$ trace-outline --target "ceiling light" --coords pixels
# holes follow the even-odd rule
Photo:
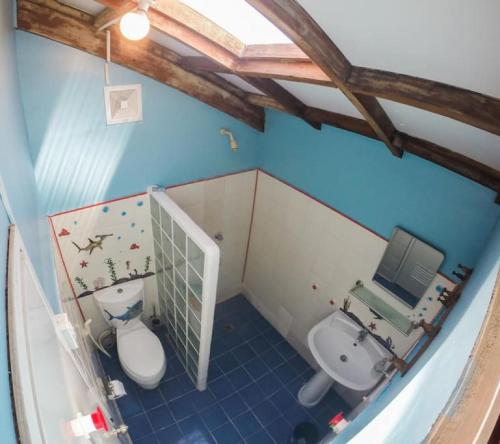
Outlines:
[[[129,40],[140,40],[148,34],[150,27],[149,19],[147,13],[150,3],[148,0],[141,0],[136,10],[129,12],[123,15],[120,21],[120,29],[122,34]]]

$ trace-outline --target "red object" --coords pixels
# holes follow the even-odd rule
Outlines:
[[[313,290],[315,290],[319,287],[315,284],[313,284],[312,287]]]
[[[100,407],[96,407],[98,408],[94,411],[96,412],[91,413],[91,418],[96,430],[101,430],[108,431],[109,429],[106,419]]]
[[[63,228],[58,235],[60,237],[69,235],[70,233],[67,229]]]
[[[373,331],[377,330],[376,324],[373,322],[372,321],[369,325],[369,328]]]
[[[344,418],[343,416],[343,412],[340,412],[329,421],[329,425],[334,426],[341,422]]]
[[[80,263],[81,268],[86,268],[88,266],[88,262],[83,260]]]
[[[140,247],[138,244],[134,243],[132,245],[131,243],[130,249],[132,250],[141,248]]]

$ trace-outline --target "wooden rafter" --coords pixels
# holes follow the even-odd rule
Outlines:
[[[352,66],[347,58],[305,10],[294,0],[245,0],[266,17],[296,44],[312,60],[345,95],[363,116],[378,136],[395,156],[401,157],[403,152],[400,147],[395,146],[394,141],[396,130],[390,119],[376,98],[357,94],[351,91],[346,83]]]
[[[158,30],[204,54],[217,63],[227,68],[232,72],[232,68],[238,61],[239,56],[244,52],[245,46],[237,39],[209,20],[187,6],[175,0],[157,0],[150,8],[148,14],[152,26]],[[264,88],[259,88],[279,102],[290,112],[298,117],[302,117],[302,110],[305,106],[302,102],[274,81],[269,79],[249,81],[258,83]],[[114,8],[122,14],[124,10],[135,8],[135,2],[128,0],[110,0],[98,0],[108,6]],[[102,14],[109,20],[112,13],[105,10]],[[319,124],[303,119],[317,129]],[[104,20],[98,19],[95,26],[103,24]],[[301,51],[294,50],[294,54],[298,57]],[[292,51],[290,47],[281,49],[283,51]],[[253,50],[259,52],[258,47]]]
[[[500,173],[494,169],[449,149],[396,130],[395,139],[395,145],[402,147],[407,152],[432,162],[470,179],[496,192],[500,192]],[[307,107],[304,111],[304,116],[310,120],[333,126],[379,140],[377,136],[365,120],[311,107]],[[257,105],[287,112],[281,105],[268,97],[255,94],[248,94],[248,101]],[[500,203],[498,197],[496,203]]]
[[[310,119],[306,117],[305,112],[307,106],[276,82],[270,79],[249,78],[241,77],[250,84],[278,102],[288,112],[296,116],[301,118],[311,125],[315,129],[321,129],[321,123]]]
[[[408,105],[444,116],[500,136],[500,99],[465,89],[435,81],[407,75],[356,66],[352,66],[346,84],[355,93],[382,98]],[[251,77],[268,78],[286,80],[332,87],[337,87],[320,68],[309,60],[290,60],[281,58],[276,54],[265,59],[241,57],[233,69],[235,73]],[[217,64],[210,64],[205,57],[186,57],[182,64],[188,68],[199,71],[225,72],[230,70]]]
[[[176,63],[180,56],[147,38],[139,42],[132,42],[121,36],[115,28],[112,32],[113,50],[113,61],[170,86],[190,95],[242,121],[263,132],[265,118],[263,109],[247,102],[245,99],[197,74],[189,71]],[[18,13],[17,20],[19,28],[79,49],[100,57],[105,58],[105,32],[96,32],[93,25],[94,17],[89,14],[59,3],[55,0],[18,0]]]

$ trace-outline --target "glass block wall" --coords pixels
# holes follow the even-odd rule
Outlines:
[[[199,390],[204,390],[206,386],[215,305],[220,251],[214,241],[162,190],[150,190],[151,215],[154,245],[160,317],[167,328],[167,333],[180,359]]]

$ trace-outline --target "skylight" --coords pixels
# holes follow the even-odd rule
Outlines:
[[[233,35],[246,45],[256,44],[291,43],[291,41],[277,28],[251,6],[243,0],[182,0],[182,2],[203,15]]]

